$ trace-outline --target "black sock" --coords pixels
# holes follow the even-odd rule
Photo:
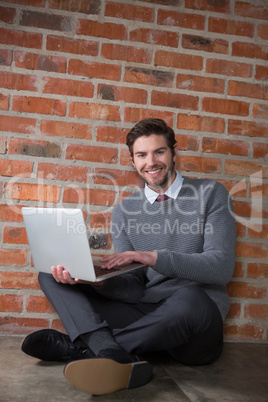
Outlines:
[[[89,347],[93,352],[96,356],[101,350],[108,349],[118,349],[122,350],[123,349],[116,341],[110,329],[108,328],[101,328],[101,329],[88,333],[82,335],[82,338],[84,341]]]

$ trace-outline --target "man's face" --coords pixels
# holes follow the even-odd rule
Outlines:
[[[153,134],[149,136],[141,136],[134,142],[133,149],[133,158],[132,162],[141,178],[145,181],[150,188],[159,193],[164,193],[174,180],[176,175],[174,168],[177,151],[176,145],[174,148],[174,155],[171,151],[167,144],[164,136]]]

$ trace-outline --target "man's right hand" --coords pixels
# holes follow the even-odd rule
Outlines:
[[[92,286],[99,287],[103,285],[105,281],[97,282],[92,282],[80,280],[77,278],[73,279],[68,272],[63,266],[59,265],[57,266],[53,266],[51,267],[51,271],[52,275],[57,282],[60,283],[72,285],[79,284],[88,284]]]

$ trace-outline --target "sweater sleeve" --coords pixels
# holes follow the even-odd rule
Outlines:
[[[136,303],[140,301],[144,293],[144,279],[143,268],[138,269],[133,271],[119,276],[113,277],[105,281],[103,286],[95,289],[104,296],[114,300],[123,301],[129,303]],[[126,234],[122,218],[119,207],[115,207],[112,214],[111,223],[111,230],[116,254],[117,253],[134,250],[134,249]]]
[[[157,262],[152,268],[162,275],[172,278],[179,278],[184,279],[202,284],[223,285],[227,284],[230,280],[233,274],[235,257],[235,223],[232,204],[229,194],[223,185],[217,183],[214,190],[207,201],[203,251],[199,253],[188,254],[180,252],[175,252],[168,250],[157,250]]]

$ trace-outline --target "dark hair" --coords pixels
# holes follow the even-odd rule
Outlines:
[[[133,157],[133,147],[134,143],[139,137],[144,136],[149,136],[153,134],[157,135],[161,135],[165,137],[167,144],[171,151],[173,156],[174,152],[174,146],[176,143],[174,130],[166,124],[166,122],[161,119],[153,118],[149,118],[140,121],[135,125],[127,135],[126,139],[126,143],[129,149],[132,159]]]

